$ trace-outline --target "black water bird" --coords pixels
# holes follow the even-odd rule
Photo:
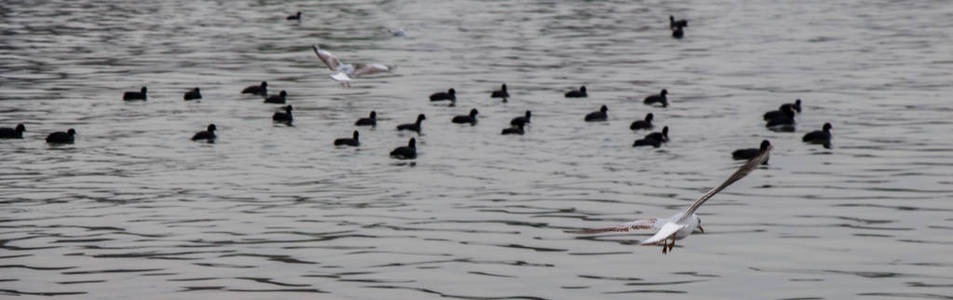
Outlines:
[[[280,95],[272,95],[268,97],[264,100],[265,103],[280,104],[285,104],[287,95],[286,91],[282,90],[279,94]]]
[[[426,116],[423,114],[419,114],[415,123],[401,124],[396,127],[398,131],[405,130],[417,132],[419,134],[421,131],[421,125],[422,121],[426,119]]]
[[[643,103],[647,105],[651,105],[656,104],[656,103],[661,104],[662,107],[667,107],[668,105],[667,94],[668,94],[667,89],[662,89],[659,94],[655,95],[651,95],[644,98]]]
[[[590,113],[585,116],[585,121],[587,122],[591,122],[606,121],[607,119],[607,113],[608,109],[606,105],[602,105],[599,111],[593,112]]]
[[[822,130],[818,130],[814,131],[808,133],[803,136],[802,141],[807,143],[816,144],[829,145],[832,137],[830,131],[832,127],[830,123],[825,123],[822,128]]]
[[[195,88],[189,91],[184,94],[184,100],[189,100],[202,99],[200,92],[198,87],[195,87]]]
[[[291,15],[286,17],[286,20],[301,20],[301,13],[299,10],[295,15]]]
[[[675,16],[670,15],[670,27],[671,29],[675,29],[677,27],[687,27],[688,25],[687,20],[683,19],[679,20],[675,20]]]
[[[779,109],[783,110],[786,106],[790,108],[799,114],[802,110],[801,109],[801,99],[795,99],[797,100],[793,103],[788,103],[782,104],[780,108]]]
[[[205,131],[200,131],[194,134],[191,140],[196,141],[201,140],[205,140],[209,142],[213,142],[216,138],[216,136],[214,132],[217,128],[216,128],[215,124],[210,124]]]
[[[587,90],[585,86],[581,86],[578,90],[573,90],[565,93],[565,97],[568,98],[583,98],[588,97]]]
[[[14,128],[5,128],[7,127],[0,128],[0,139],[23,139],[22,133],[26,130],[24,124],[20,123]]]
[[[653,132],[645,136],[644,139],[654,139],[664,143],[669,141],[669,135],[668,137],[669,130],[668,126],[664,126],[661,132]]]
[[[773,119],[782,118],[789,118],[793,119],[795,115],[795,110],[794,105],[786,104],[780,106],[778,110],[770,111],[764,113],[763,118],[765,121],[769,121]]]
[[[144,101],[147,100],[147,88],[142,86],[139,92],[125,92],[123,96],[123,100],[128,101],[140,100]]]
[[[501,133],[503,135],[509,135],[513,134],[522,135],[524,134],[524,123],[519,123],[507,128],[503,129]]]
[[[451,88],[446,92],[440,92],[434,93],[429,96],[430,101],[442,101],[447,100],[454,101],[456,100],[455,93],[455,89]]]
[[[652,139],[644,138],[643,139],[639,139],[635,141],[634,140],[633,147],[652,146],[655,148],[659,148],[661,146],[662,142],[662,141],[656,139]]]
[[[356,127],[357,126],[369,126],[376,127],[376,123],[377,119],[376,115],[376,111],[371,111],[368,118],[361,118],[355,122]]]
[[[478,113],[477,108],[476,110],[475,108],[470,111],[468,115],[459,115],[452,118],[452,122],[457,124],[470,123],[471,127],[477,123],[477,119],[476,117]]]
[[[684,37],[684,32],[683,27],[677,27],[673,29],[672,30],[672,37],[678,39],[680,39]]]
[[[736,160],[749,160],[757,156],[763,151],[767,150],[771,143],[767,140],[763,140],[761,143],[759,148],[753,148],[739,149],[732,152],[732,158]],[[765,165],[768,164],[768,158],[761,164]]]
[[[509,98],[509,94],[508,93],[506,83],[502,84],[502,85],[500,90],[493,91],[491,94],[491,98],[502,98],[504,102]]]
[[[334,141],[334,145],[337,146],[352,146],[356,147],[359,146],[359,134],[357,130],[356,129],[353,133],[352,138],[339,138]]]
[[[409,141],[407,146],[402,146],[394,149],[390,154],[391,158],[402,159],[414,159],[417,157],[416,148],[416,143],[415,138],[411,138]]]
[[[249,86],[243,89],[241,93],[244,94],[250,94],[259,95],[263,97],[267,97],[267,83],[266,81],[262,81],[259,85],[255,85]]]
[[[780,132],[791,132],[795,131],[795,121],[793,117],[793,111],[789,110],[783,115],[777,116],[767,121],[766,126],[769,130]]]
[[[65,132],[59,131],[61,132],[56,132],[49,134],[46,138],[46,143],[57,144],[70,144],[74,143],[74,137],[76,132],[72,127]]]
[[[654,127],[652,123],[654,116],[652,113],[648,113],[645,117],[644,120],[638,120],[631,123],[630,128],[632,130],[651,129]]]
[[[525,126],[526,123],[530,123],[531,115],[531,111],[527,110],[524,116],[517,117],[513,118],[510,122],[511,126]]]
[[[293,115],[292,113],[293,109],[292,105],[287,105],[283,107],[285,112],[275,112],[272,118],[274,122],[284,123],[290,125],[293,121]]]

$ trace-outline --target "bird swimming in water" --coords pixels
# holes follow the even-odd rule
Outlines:
[[[285,112],[275,112],[273,115],[273,122],[284,123],[290,126],[293,121],[293,116],[292,114],[293,108],[290,104],[283,107]]]
[[[526,123],[530,123],[531,115],[531,111],[527,109],[524,116],[517,117],[513,118],[510,122],[511,126],[525,126]]]
[[[583,98],[588,97],[587,90],[585,86],[581,86],[578,90],[573,90],[565,93],[565,97],[568,98]]]
[[[283,91],[280,91],[279,95],[272,95],[268,97],[264,100],[265,103],[280,104],[285,104],[287,95],[286,91],[282,90]]]
[[[334,143],[335,146],[351,146],[355,147],[359,146],[359,133],[356,129],[354,132],[353,130],[352,138],[340,138],[335,140]]]
[[[769,140],[763,140],[759,148],[753,148],[739,149],[732,152],[732,158],[736,160],[749,160],[757,156],[768,147],[770,146]],[[766,158],[762,164],[768,164],[768,158]]]
[[[579,233],[618,232],[625,232],[638,229],[651,229],[657,231],[653,236],[640,242],[640,245],[662,245],[662,253],[666,254],[674,248],[676,240],[684,239],[692,234],[696,229],[704,233],[701,223],[701,219],[695,213],[700,206],[719,192],[723,190],[733,183],[743,178],[756,169],[766,161],[772,148],[769,142],[761,153],[741,166],[724,182],[713,188],[696,200],[686,209],[668,218],[656,218],[642,219],[614,226],[583,230]]]
[[[606,121],[607,119],[607,113],[608,109],[606,105],[602,105],[599,111],[593,112],[590,113],[585,116],[584,120],[587,122],[591,122]]]
[[[688,25],[687,20],[683,19],[679,20],[675,20],[675,16],[670,15],[670,27],[671,29],[675,29],[677,27],[687,27]]]
[[[263,97],[267,97],[267,82],[263,81],[259,85],[255,85],[249,86],[243,89],[241,93],[244,94],[250,94],[259,95]]]
[[[126,101],[133,101],[137,100],[146,101],[147,99],[147,88],[142,86],[139,92],[125,92],[123,96],[123,100]]]
[[[633,147],[648,146],[652,146],[656,148],[660,147],[662,143],[668,142],[668,126],[664,126],[661,132],[653,132],[647,135],[641,139],[637,140],[633,143]]]
[[[659,105],[660,103],[663,108],[668,106],[667,93],[667,89],[662,89],[659,94],[655,95],[651,95],[644,98],[643,103],[647,105],[652,105],[658,103]]]
[[[299,10],[295,15],[291,15],[286,17],[286,20],[296,20],[300,21],[301,19],[301,14],[302,14]]]
[[[396,127],[398,131],[406,130],[411,131],[417,132],[419,135],[421,132],[421,127],[422,121],[426,119],[426,116],[423,114],[419,114],[417,118],[415,123],[403,124],[401,124]]]
[[[61,132],[55,132],[48,135],[45,142],[52,144],[70,144],[74,143],[76,132],[72,127],[65,132],[59,131]]]
[[[376,115],[376,111],[371,111],[368,118],[361,118],[355,122],[356,127],[357,126],[369,126],[376,127],[376,123],[377,119]]]
[[[510,128],[506,128],[502,130],[501,134],[504,135],[512,135],[510,134],[523,135],[524,133],[524,123],[518,123],[514,125],[513,124]]]
[[[509,96],[507,89],[507,84],[503,83],[500,90],[493,91],[491,94],[491,98],[502,98],[503,100],[502,101],[507,103]]]
[[[825,123],[822,128],[822,130],[818,130],[814,131],[808,133],[803,136],[802,141],[807,143],[814,144],[820,144],[825,146],[825,148],[830,148],[830,143],[832,136],[830,132],[832,128],[831,123]]]
[[[214,142],[216,138],[214,131],[216,131],[216,127],[215,124],[211,124],[207,126],[207,130],[203,131],[200,131],[194,134],[191,140],[196,141],[201,140],[205,140],[210,143]]]
[[[645,117],[644,120],[638,120],[631,123],[630,128],[632,130],[651,129],[654,127],[652,123],[654,116],[652,113],[648,113]]]
[[[202,99],[200,92],[198,87],[195,87],[195,88],[189,91],[184,94],[184,100],[188,101],[189,100]]]
[[[26,131],[24,124],[20,123],[14,128],[0,128],[0,139],[22,139],[23,137],[22,132]]]
[[[452,118],[452,123],[462,124],[464,123],[468,123],[472,126],[476,125],[477,121],[476,117],[478,113],[477,109],[473,108],[469,113],[469,115],[459,115]]]
[[[416,147],[416,143],[415,138],[411,138],[409,141],[407,146],[402,146],[394,149],[389,155],[393,158],[405,160],[406,159],[415,159],[417,156]]]

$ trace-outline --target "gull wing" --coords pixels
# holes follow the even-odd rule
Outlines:
[[[766,151],[761,152],[758,156],[754,157],[743,165],[724,182],[720,185],[712,189],[697,199],[682,215],[683,219],[693,214],[703,203],[728,186],[744,177],[757,168],[765,161],[768,159],[770,151],[773,147],[769,147]]]
[[[380,64],[369,64],[365,65],[358,65],[356,70],[352,74],[353,77],[358,77],[363,75],[367,75],[384,72],[390,72],[396,67]]]
[[[322,49],[315,43],[312,47],[317,56],[326,64],[331,71],[338,71],[338,69],[342,64],[340,60],[334,55],[327,51]]]
[[[648,239],[641,241],[639,245],[656,245],[668,239],[669,239],[679,231],[687,226],[687,224],[680,224],[673,222],[668,222],[663,225],[661,229]]]
[[[330,74],[329,76],[334,80],[338,82],[347,87],[350,87],[350,83],[351,79],[346,73],[342,72],[337,72],[339,73]]]
[[[630,222],[609,227],[586,229],[579,232],[582,233],[587,233],[610,232],[627,232],[631,230],[646,229],[654,229],[657,221],[656,217],[650,219],[643,219],[637,220]]]

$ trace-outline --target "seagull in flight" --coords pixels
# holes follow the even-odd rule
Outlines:
[[[337,72],[328,76],[346,87],[350,87],[351,77],[357,77],[384,72],[391,72],[395,67],[382,64],[357,64],[355,65],[343,63],[338,57],[326,50],[320,48],[317,44],[313,44],[313,50],[318,57],[332,72]]]
[[[761,145],[759,154],[744,164],[723,183],[709,191],[693,202],[690,207],[668,218],[654,218],[637,220],[615,226],[583,230],[582,233],[611,232],[625,232],[638,229],[652,229],[657,231],[652,237],[640,242],[640,245],[662,245],[662,253],[664,254],[674,249],[675,241],[687,237],[693,233],[696,228],[703,233],[700,218],[694,213],[703,203],[728,186],[746,176],[769,158],[769,153],[773,148],[766,139]]]

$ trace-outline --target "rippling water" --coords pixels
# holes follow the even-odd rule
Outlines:
[[[475,1],[154,1],[0,1],[0,127],[26,123],[25,140],[1,140],[0,295],[62,295],[97,299],[292,298],[415,299],[444,297],[474,299],[595,298],[770,299],[953,298],[953,156],[951,92],[953,4],[948,1]],[[636,243],[652,233],[577,235],[566,231],[676,213],[739,166],[728,154],[735,148],[753,147],[766,137],[776,146],[769,165],[726,190],[700,210],[707,231],[682,241],[670,255]],[[398,65],[396,73],[357,80],[349,90],[336,85],[309,48],[316,41],[348,62],[379,62]],[[269,117],[278,107],[237,91],[266,79],[272,91],[287,90],[297,118],[294,127],[273,125]],[[629,123],[653,111],[658,124],[671,126],[671,142],[659,149],[633,148]],[[766,131],[759,115],[797,97],[806,103],[795,134]],[[397,162],[386,155],[413,135],[393,131],[395,124],[411,122],[419,112],[427,114],[416,163]],[[378,111],[380,127],[361,130],[362,146],[357,149],[334,148],[330,142],[355,130],[351,123],[371,110]],[[800,143],[800,136],[831,121],[835,142],[831,149]],[[498,131],[529,108],[535,117],[525,136],[500,136]],[[74,146],[47,146],[44,135],[73,127],[79,132]],[[454,86],[458,92],[458,107],[430,103],[425,96]],[[690,19],[684,40],[673,40],[668,33],[668,14]],[[664,109],[641,105],[641,98],[667,87],[672,104]],[[217,144],[193,143],[188,137],[213,122],[219,127]],[[148,103],[122,103],[121,94],[146,85],[150,90]],[[474,108],[481,112],[477,126],[450,124],[450,118]],[[609,123],[584,124],[582,116],[608,104]],[[488,98],[489,92],[506,82],[513,98],[507,104]],[[590,89],[589,99],[564,99],[561,93],[584,84]],[[204,100],[184,103],[181,94],[198,85]],[[301,22],[283,20],[298,9],[304,13]],[[387,28],[405,28],[406,36],[391,36]]]

